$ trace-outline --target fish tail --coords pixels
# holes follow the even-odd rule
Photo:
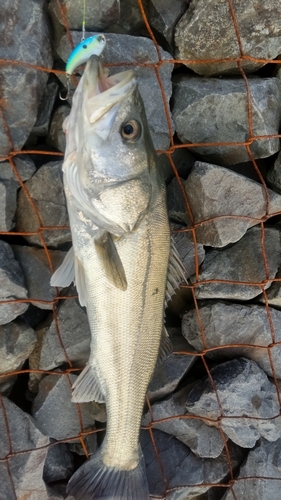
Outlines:
[[[140,459],[136,468],[130,470],[121,470],[115,467],[109,467],[104,464],[100,450],[95,455],[81,466],[71,478],[68,484],[67,493],[76,500],[149,500],[149,495],[148,484],[145,469],[145,462],[142,454],[140,451]]]

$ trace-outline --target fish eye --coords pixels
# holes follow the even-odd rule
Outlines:
[[[81,47],[84,49],[88,48],[87,47],[87,45],[85,44]]]
[[[122,125],[121,130],[121,136],[124,141],[130,142],[134,142],[140,137],[141,131],[141,127],[139,123],[135,120],[130,120]]]

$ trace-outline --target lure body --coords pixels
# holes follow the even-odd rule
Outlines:
[[[84,63],[89,59],[91,55],[95,55],[100,56],[104,49],[106,44],[106,40],[104,34],[98,34],[85,39],[80,42],[71,53],[68,59],[66,66],[66,73],[71,75],[77,67]]]

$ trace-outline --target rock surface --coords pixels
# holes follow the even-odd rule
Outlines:
[[[66,142],[65,135],[63,129],[63,123],[65,119],[70,113],[70,107],[66,104],[58,107],[54,113],[52,118],[48,135],[46,141],[48,145],[62,152],[66,151],[65,150]]]
[[[204,78],[182,75],[178,75],[174,81],[174,93],[173,118],[175,122],[176,131],[182,143],[202,143],[202,146],[192,147],[191,151],[203,155],[205,160],[226,166],[249,161],[249,156],[245,146],[233,145],[220,146],[215,143],[229,142],[248,142],[249,132],[246,85],[242,78],[229,78],[225,79],[213,78]],[[277,78],[265,78],[253,77],[248,79],[251,96],[251,103],[253,130],[255,136],[278,134],[281,110],[279,104],[281,97],[281,81]],[[269,156],[279,151],[279,138],[274,138],[262,140],[256,140],[251,145],[251,151],[255,159]],[[204,143],[214,143],[214,146],[204,146]]]
[[[1,485],[0,499],[14,499],[12,498],[34,500],[62,500],[63,497],[53,492],[45,484],[42,478],[44,464],[48,450],[49,438],[41,433],[36,426],[34,420],[13,403],[6,398],[2,396],[2,405],[0,413],[0,451],[1,465],[0,469]],[[6,455],[10,455],[5,461]],[[6,422],[8,422],[8,429],[6,423]]]
[[[18,263],[15,259],[13,252],[9,244],[0,240],[0,301],[7,301],[27,298],[27,291],[24,284],[24,279],[22,271]],[[19,315],[24,313],[28,307],[28,303],[22,302],[7,302],[9,303],[2,302],[0,305],[0,325],[6,324],[15,319]]]
[[[240,58],[239,45],[228,2],[217,0],[192,0],[186,12],[177,25],[175,32],[175,42],[178,47],[177,58],[184,59],[200,60],[234,58]],[[250,0],[246,3],[236,0],[232,0],[233,9],[244,54],[261,59],[275,59],[280,52],[281,36],[281,29],[279,19],[280,4],[278,0],[267,2],[260,0]],[[184,64],[197,73],[204,75],[231,74],[240,72],[235,60],[234,61],[191,64],[184,60]],[[241,65],[245,72],[254,72],[266,63],[244,60]]]
[[[189,225],[191,224],[184,198],[183,193],[179,184],[178,180],[174,177],[170,183],[167,187],[167,203],[168,213],[170,221],[176,224],[185,225]],[[184,180],[180,178],[180,182],[184,185]]]
[[[277,343],[281,341],[280,323],[281,321],[281,311],[269,307],[269,318],[265,306],[253,305],[237,304],[215,301],[207,301],[199,305],[200,325],[196,310],[193,309],[184,314],[182,320],[182,333],[189,343],[199,352],[205,349],[212,349],[205,355],[215,360],[221,360],[227,358],[231,359],[242,356],[254,360],[269,376],[273,376],[269,355],[266,348],[271,345],[270,352],[275,374],[277,378],[281,378],[281,345]],[[271,329],[269,320],[271,320],[274,332],[274,342]],[[235,343],[235,347],[220,348],[220,346],[227,346]],[[202,332],[200,326],[204,329],[204,342]],[[242,346],[246,344],[249,346]]]
[[[47,135],[53,110],[54,105],[58,92],[58,85],[55,81],[50,81],[46,86],[43,96],[42,96],[38,110],[37,119],[35,124],[32,130],[32,136],[36,137],[39,136],[43,136]]]
[[[157,498],[163,498],[166,492],[166,500],[176,500],[191,499],[207,491],[211,485],[221,481],[229,475],[229,467],[226,455],[224,452],[216,459],[202,459],[193,454],[189,448],[175,438],[165,433],[154,429],[153,434],[159,458],[162,466],[161,469],[150,437],[148,431],[142,431],[141,436],[141,444],[146,463],[150,495],[153,500]],[[237,466],[241,461],[241,453],[238,447],[230,443],[229,448],[232,464]],[[164,477],[167,483],[164,482]]]
[[[13,245],[12,247],[15,257],[19,263],[23,272],[25,282],[28,292],[28,297],[35,300],[31,302],[36,306],[42,309],[53,309],[53,301],[56,296],[56,288],[50,286],[50,281],[52,274],[45,250],[32,247],[17,245]],[[55,270],[61,264],[65,255],[65,252],[54,250],[49,250],[50,259]]]
[[[40,167],[33,177],[25,183],[25,185],[41,219],[43,227],[54,226],[65,226],[69,225],[66,203],[63,187],[61,166],[63,162],[59,161],[57,162],[50,162]],[[19,193],[17,215],[17,222],[16,227],[18,232],[39,232],[40,227],[40,221],[22,188]],[[47,230],[42,231],[45,242],[48,246],[55,247],[64,243],[71,241],[70,229],[53,229]],[[24,237],[29,243],[43,246],[39,235],[28,235]]]
[[[203,283],[196,286],[195,292],[198,299],[206,299],[210,298],[214,299],[249,300],[259,295],[262,291],[260,283],[267,278],[263,261],[261,238],[261,229],[258,227],[253,227],[235,244],[224,249],[214,249],[206,253],[204,262],[201,267],[198,279],[199,283],[206,280],[221,280],[221,282],[215,283]],[[267,260],[269,275],[269,280],[274,278],[280,265],[281,254],[280,249],[280,234],[278,230],[273,228],[265,228],[264,246]],[[267,289],[270,285],[272,281],[264,282],[264,288]],[[231,284],[226,281],[235,281],[239,283]],[[194,275],[190,280],[195,283]]]
[[[261,436],[270,441],[275,441],[281,436],[281,425],[276,387],[254,361],[244,358],[228,361],[209,370],[216,388],[215,392],[208,377],[196,383],[188,395],[186,401],[186,408],[191,414],[211,419],[215,422],[221,417],[221,427],[225,434],[235,443],[244,448],[251,448]],[[219,399],[221,410],[218,404]]]
[[[87,30],[100,30],[105,28],[111,24],[118,22],[120,11],[120,4],[119,0],[98,0],[93,3],[86,3],[85,16]],[[63,9],[61,10],[56,0],[51,0],[49,6],[49,11],[52,18],[55,17],[64,27],[65,23],[63,17],[63,12],[66,17],[67,26],[73,30],[81,30],[81,19],[84,7],[84,0],[64,0],[63,5]]]
[[[0,326],[0,373],[2,374],[10,372],[21,368],[24,362],[29,356],[33,349],[36,341],[36,336],[32,328],[28,326],[20,320],[16,320],[7,324]],[[6,379],[0,379],[1,382]]]
[[[65,479],[69,479],[72,474],[74,470],[74,461],[73,456],[69,449],[68,445],[64,443],[57,443],[49,447],[44,466],[43,474],[43,478],[46,483],[51,483],[57,481],[61,481]]]
[[[1,5],[2,32],[0,52],[0,59],[7,59],[8,63],[1,66],[1,90],[2,108],[11,138],[12,146],[6,132],[3,119],[0,123],[0,145],[1,155],[5,156],[12,150],[17,150],[21,149],[28,137],[36,120],[37,111],[49,73],[20,64],[22,62],[37,66],[52,68],[52,58],[49,34],[48,24],[43,6],[44,0],[19,2],[15,0],[2,0]],[[10,65],[9,60],[19,61],[18,65]]]
[[[203,245],[198,243],[195,245],[192,234],[189,230],[189,232],[178,232],[173,233],[173,238],[175,242],[176,247],[180,256],[186,271],[186,279],[187,279],[196,272],[196,267],[200,266],[204,260],[205,256],[205,251]],[[196,262],[196,254],[198,260]]]
[[[160,38],[162,40],[167,43],[171,50],[173,49],[174,41],[174,30],[177,23],[184,13],[188,7],[190,0],[174,0],[172,3],[168,0],[150,0],[148,12],[148,20],[151,26]]]
[[[270,169],[266,177],[267,181],[271,187],[279,193],[281,193],[281,154],[280,151],[273,165]]]
[[[277,499],[280,495],[281,465],[281,438],[274,443],[268,443],[265,439],[261,438],[254,449],[250,451],[245,462],[243,464],[233,485],[233,490],[237,499],[244,498],[248,500],[270,500]],[[233,494],[229,490],[222,498],[222,500],[233,500]]]
[[[241,175],[219,166],[197,161],[184,184],[185,189],[194,217],[195,223],[207,222],[196,227],[196,238],[199,243],[214,247],[222,247],[239,240],[246,232],[248,228],[258,224],[260,219],[266,215],[267,207],[267,199],[265,190],[262,185]],[[281,196],[267,188],[268,202],[268,214],[273,214],[281,211]]]
[[[104,50],[103,55],[105,62],[113,65],[110,69],[111,74],[117,73],[130,68],[137,63],[143,65],[134,67],[140,92],[144,102],[149,126],[155,149],[165,150],[169,147],[170,143],[169,131],[160,87],[156,75],[154,67],[144,66],[144,64],[153,65],[159,61],[156,49],[153,42],[147,38],[126,35],[106,34],[107,44]],[[159,75],[162,81],[165,93],[166,102],[168,103],[172,93],[171,74],[173,68],[173,64],[163,64],[159,69]],[[65,62],[71,52],[71,48],[66,34],[62,39],[58,51],[59,54]],[[173,58],[170,54],[159,47],[161,58],[164,60]],[[72,33],[74,45],[80,42],[81,36],[77,31]],[[94,33],[87,33],[86,36],[90,36]],[[120,66],[120,62],[125,64]],[[113,66],[118,63],[116,67]]]

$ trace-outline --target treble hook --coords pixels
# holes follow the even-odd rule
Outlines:
[[[60,100],[64,101],[68,99],[69,99],[70,95],[70,84],[71,76],[70,74],[66,74],[67,78],[66,86],[67,88],[67,92],[65,97],[63,96],[61,92],[59,92],[59,96]]]

